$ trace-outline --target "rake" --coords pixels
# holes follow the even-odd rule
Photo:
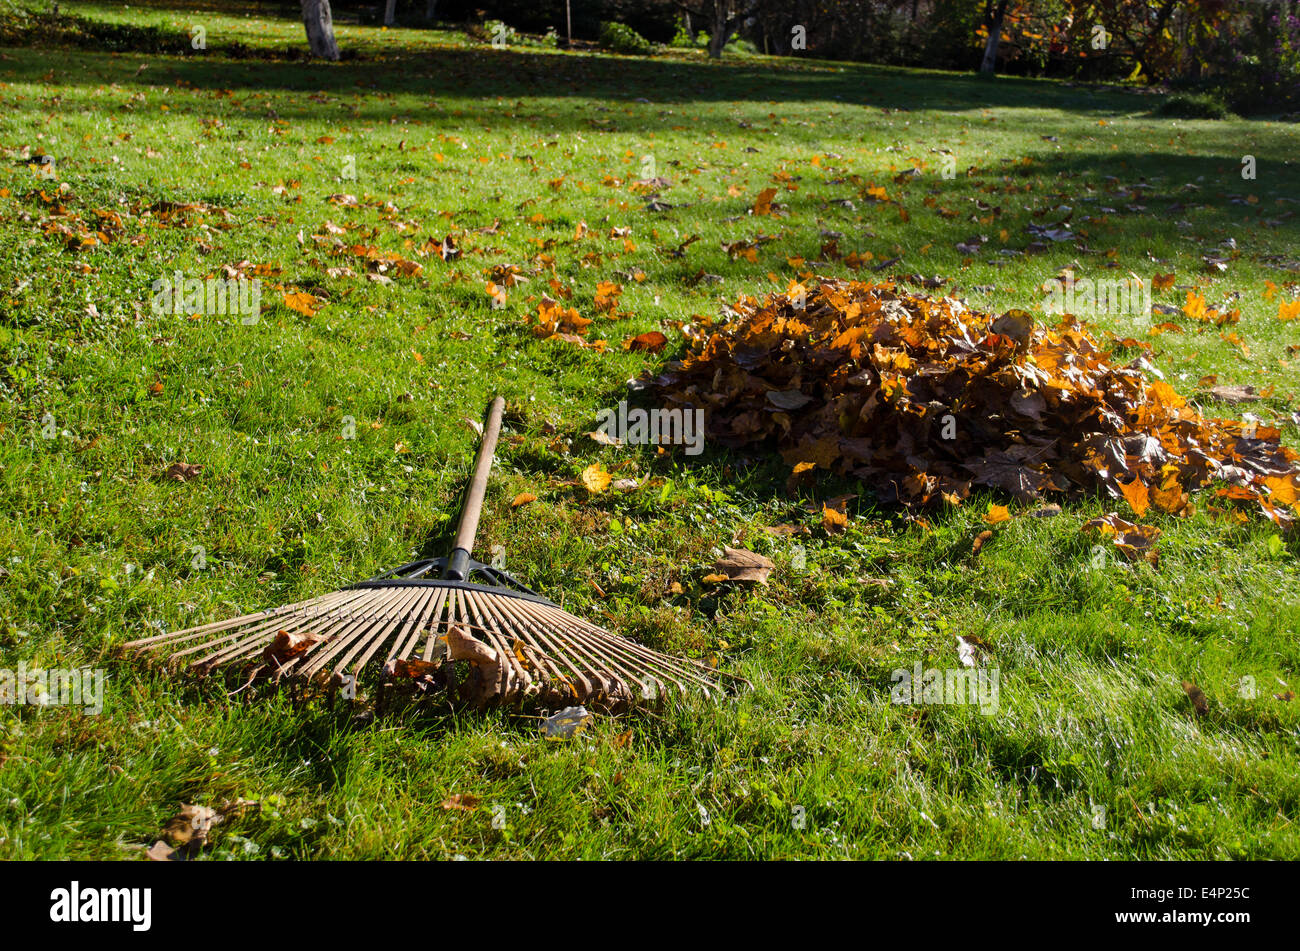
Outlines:
[[[472,559],[471,555],[502,420],[504,400],[498,397],[492,402],[451,552],[447,557],[419,559],[326,595],[248,615],[129,642],[124,648],[165,659],[169,667],[201,677],[218,670],[240,673],[246,687],[261,679],[319,684],[355,697],[355,686],[368,665],[381,668],[379,686],[410,681],[422,691],[443,689],[450,701],[480,708],[534,701],[547,704],[587,703],[613,711],[694,690],[707,696],[723,686],[746,683],[697,661],[664,655],[576,617],[496,567]]]

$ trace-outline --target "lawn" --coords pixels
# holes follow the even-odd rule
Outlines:
[[[458,31],[338,26],[343,63],[301,62],[302,24],[262,8],[64,3],[64,9],[107,23],[160,26],[163,37],[203,25],[208,48],[4,47],[0,64],[0,666],[106,668],[105,710],[0,706],[0,858],[140,858],[181,804],[260,803],[214,831],[206,858],[1294,858],[1300,855],[1300,711],[1290,698],[1300,672],[1300,545],[1263,518],[1225,519],[1206,491],[1189,518],[1146,514],[1162,531],[1159,566],[1098,558],[1082,523],[1125,503],[1071,498],[1049,519],[1018,503],[977,557],[971,551],[994,493],[918,515],[873,503],[871,486],[827,482],[792,496],[781,460],[709,447],[702,456],[599,444],[587,435],[637,378],[685,352],[680,325],[801,277],[928,277],[978,310],[1026,309],[1044,319],[1042,283],[1067,268],[1091,277],[1175,275],[1153,298],[1167,316],[1098,315],[1095,332],[1149,343],[1152,365],[1214,416],[1252,413],[1297,446],[1299,322],[1278,319],[1298,278],[1296,127],[1268,120],[1157,118],[1158,97],[1131,90],[763,57],[619,57],[521,44],[498,49]],[[658,648],[716,662],[754,685],[738,695],[597,719],[579,738],[548,743],[530,716],[416,708],[375,719],[362,708],[226,697],[215,685],[183,686],[119,657],[130,638],[314,596],[447,546],[477,439],[470,423],[497,392],[509,403],[478,547],[569,610]],[[956,638],[979,638],[1000,675],[997,707],[891,704],[893,670],[960,667]],[[260,276],[263,308],[256,318],[155,312],[155,281],[183,276]],[[539,338],[531,324],[544,293],[577,308],[605,348]],[[766,587],[704,581],[724,545],[760,551],[777,564]],[[590,495],[577,476],[594,463],[640,487]],[[843,533],[822,529],[822,500],[855,492]],[[1192,319],[1182,308],[1196,298],[1241,317],[1225,327]],[[1215,402],[1213,384],[1253,386],[1263,397],[1246,405]],[[670,338],[662,353],[624,348],[623,341],[656,329]],[[1069,220],[1075,240],[1043,240],[1026,229]],[[596,307],[601,282],[621,285],[616,318]],[[766,188],[776,188],[776,214],[752,214]],[[1200,686],[1208,708],[1199,714],[1182,682]]]

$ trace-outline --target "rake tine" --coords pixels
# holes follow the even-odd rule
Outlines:
[[[535,643],[542,654],[562,663],[569,668],[569,675],[561,673],[560,678],[567,683],[575,679],[579,685],[576,689],[579,699],[591,695],[595,692],[591,682],[581,669],[565,652],[562,645],[552,639],[544,628],[532,624],[524,620],[523,629],[535,638]],[[512,604],[508,609],[503,605],[498,606],[506,615],[508,619],[515,622],[512,626],[520,627],[521,616],[512,613],[516,606]]]
[[[381,596],[373,600],[376,616],[371,627],[352,629],[340,634],[331,641],[327,649],[313,654],[312,662],[304,666],[299,673],[305,677],[310,677],[320,671],[337,655],[350,647],[357,651],[372,639],[377,639],[382,643],[401,622],[401,615],[418,594],[417,590],[409,592],[401,592],[395,604]],[[367,618],[363,617],[359,622],[363,624]],[[400,615],[395,620],[393,614]]]

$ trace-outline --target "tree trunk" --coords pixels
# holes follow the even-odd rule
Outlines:
[[[426,8],[425,19],[429,24],[435,24],[437,21],[436,8],[437,10],[437,0],[427,0]]]
[[[384,26],[391,26],[395,25],[395,16],[396,0],[387,0],[385,8],[383,23]]]
[[[334,35],[329,0],[301,0],[302,12],[310,50],[313,56],[335,61],[339,60],[339,53]]]
[[[713,29],[709,37],[708,54],[710,58],[720,58],[733,25],[734,20],[729,20],[723,0],[714,0],[714,18]]]
[[[997,55],[1003,22],[1008,4],[1008,0],[998,0],[995,8],[992,0],[986,0],[985,15],[985,25],[988,31],[988,36],[983,60],[980,69],[980,73],[991,76],[995,74],[997,62]]]

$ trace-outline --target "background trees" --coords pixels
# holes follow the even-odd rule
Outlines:
[[[721,56],[733,39],[742,42],[733,50],[1006,74],[1061,76],[1086,80],[1166,83],[1217,92],[1241,111],[1300,109],[1300,0],[571,0],[573,35],[580,40],[599,41],[602,22],[623,23],[654,43],[704,47],[711,57]],[[437,17],[454,23],[498,19],[525,33],[566,32],[565,0],[441,0],[436,7]],[[433,0],[333,0],[339,13],[412,25],[432,21]],[[328,19],[329,0],[302,0],[310,38],[320,10]],[[312,52],[334,59],[321,27]]]

